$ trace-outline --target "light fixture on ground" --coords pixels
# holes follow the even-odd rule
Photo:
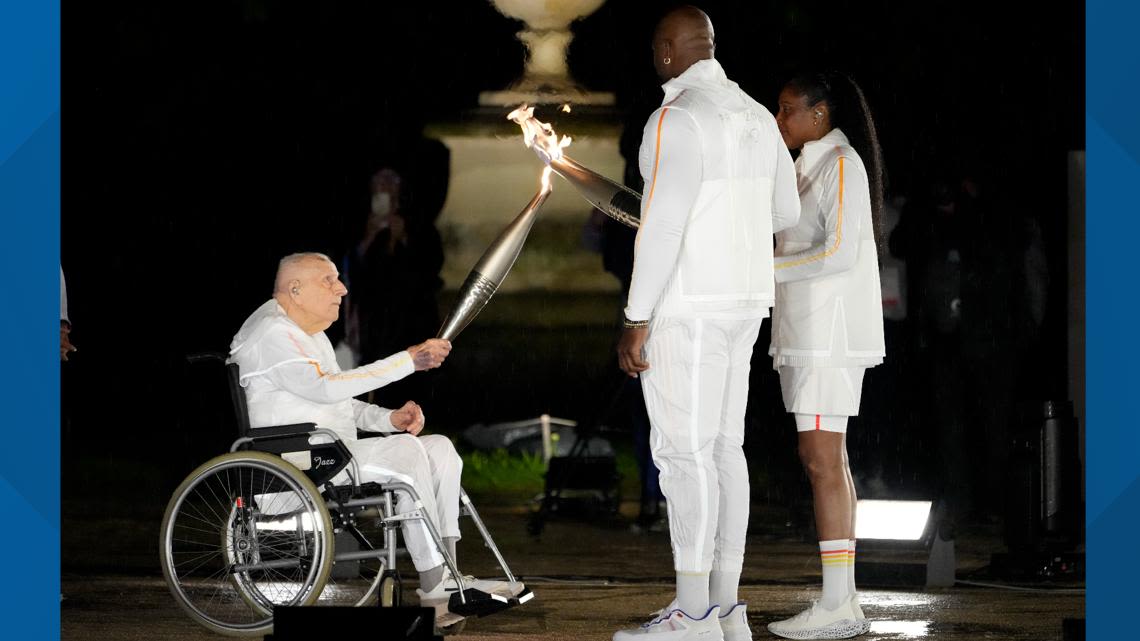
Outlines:
[[[856,537],[858,541],[859,561],[856,565],[856,579],[859,584],[886,586],[913,586],[944,587],[954,584],[956,562],[952,542],[942,542],[935,535],[936,526],[932,517],[934,502],[930,500],[859,500],[857,505],[856,526]]]
[[[856,536],[857,540],[919,541],[924,538],[932,506],[932,501],[866,500],[859,500],[857,505]]]

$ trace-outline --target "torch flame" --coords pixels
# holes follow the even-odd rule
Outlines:
[[[561,110],[562,111],[566,113],[571,113],[571,107],[569,103],[567,103],[562,105]]]
[[[550,176],[552,172],[552,168],[549,166],[545,166],[541,178],[541,186],[540,193],[547,193],[553,190],[550,180]]]
[[[538,121],[534,116],[534,108],[524,104],[507,115],[508,119],[519,124],[523,132],[524,144],[529,148],[534,149],[547,164],[551,162],[562,158],[562,149],[571,144],[571,137],[564,135],[560,140],[550,124]]]

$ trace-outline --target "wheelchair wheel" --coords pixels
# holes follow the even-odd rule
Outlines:
[[[375,603],[387,566],[386,556],[379,556],[375,558],[344,560],[336,560],[336,556],[368,549],[382,544],[383,530],[377,517],[374,523],[357,523],[355,535],[346,530],[342,530],[336,534],[334,549],[334,564],[318,600],[314,603],[319,606],[362,606]],[[358,540],[358,536],[364,541]]]
[[[277,605],[311,605],[318,597],[332,566],[333,532],[329,516],[317,488],[300,471],[278,457],[260,452],[235,452],[212,459],[190,474],[174,492],[163,518],[159,546],[163,574],[176,601],[197,622],[218,633],[242,636],[262,636],[272,628],[272,608]]]
[[[397,572],[386,572],[382,575],[379,587],[379,605],[382,607],[400,607],[402,604],[402,584],[399,576]]]

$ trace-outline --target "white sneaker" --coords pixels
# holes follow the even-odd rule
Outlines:
[[[736,604],[724,614],[719,617],[719,622],[725,641],[752,641],[752,636],[750,627],[747,620],[746,605],[745,601],[741,601]]]
[[[712,606],[701,618],[694,618],[676,608],[666,610],[638,628],[618,631],[613,636],[613,641],[636,641],[641,640],[648,635],[652,635],[654,641],[723,641],[724,637],[719,624],[719,606]]]
[[[771,623],[767,626],[769,631],[778,636],[790,639],[847,639],[863,633],[863,626],[857,619],[851,607],[851,601],[847,600],[839,607],[834,610],[825,609],[818,601],[813,601],[812,606],[794,617]]]
[[[431,607],[435,610],[436,622],[437,627],[442,628],[450,626],[460,621],[465,617],[452,612],[448,608],[451,596],[458,591],[458,583],[450,572],[446,572],[442,581],[431,590],[426,592],[421,589],[416,590],[422,607]],[[463,576],[464,588],[471,588],[507,599],[513,598],[525,588],[521,582],[510,583],[502,581],[481,580],[471,576]]]
[[[856,620],[861,626],[861,630],[860,634],[867,633],[871,627],[871,621],[866,617],[861,609],[857,594],[853,594],[850,598],[850,603],[852,611],[855,616]]]
[[[470,575],[463,575],[463,581],[466,588],[473,588],[482,592],[502,596],[508,599],[515,597],[525,589],[523,583],[517,581],[513,583],[505,581],[478,579]],[[449,577],[450,583],[447,580],[443,581],[454,589],[457,589],[457,582]]]
[[[433,608],[435,613],[435,625],[437,629],[447,628],[462,621],[466,617],[450,612],[449,607],[450,596],[455,592],[454,581],[450,591],[444,588],[445,580],[428,593],[420,589],[415,590],[420,602],[420,606]]]

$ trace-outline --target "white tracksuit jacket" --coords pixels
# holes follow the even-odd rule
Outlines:
[[[231,342],[230,361],[238,363],[253,428],[309,422],[336,432],[361,467],[361,482],[397,480],[411,484],[419,492],[425,511],[444,537],[460,537],[458,526],[461,462],[450,440],[440,434],[418,437],[406,434],[358,440],[356,431],[397,432],[390,419],[390,410],[352,398],[403,378],[415,371],[411,355],[406,351],[342,373],[337,364],[333,347],[324,332],[308,335],[292,321],[272,298],[249,316]],[[417,571],[424,571],[444,563],[422,524],[405,521],[405,541]],[[400,491],[397,496],[397,512],[402,513],[415,509],[414,503]],[[342,472],[334,482],[347,481],[347,475]],[[310,442],[321,442],[327,439],[317,435]]]
[[[795,163],[802,209],[798,224],[777,234],[775,268],[777,295],[773,317],[771,349],[774,367],[870,367],[882,362],[885,352],[880,282],[867,175],[862,161],[840,129],[833,129],[819,140],[806,143]]]
[[[742,448],[750,359],[759,328],[775,297],[771,233],[794,224],[799,214],[793,163],[770,113],[727,79],[716,60],[704,60],[664,85],[664,104],[652,114],[644,130],[639,163],[645,183],[632,282],[625,315],[632,320],[651,319],[644,355],[651,368],[641,375],[651,426],[651,446],[667,501],[675,568],[678,572],[741,571],[749,507],[748,470]]]

